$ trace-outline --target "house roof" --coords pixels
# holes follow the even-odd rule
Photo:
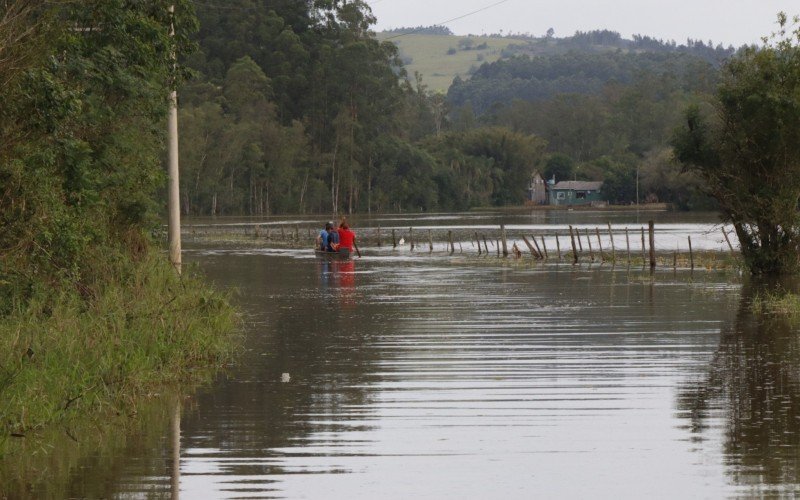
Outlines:
[[[599,191],[603,183],[604,182],[596,181],[562,181],[555,184],[551,189],[560,190],[591,191]]]

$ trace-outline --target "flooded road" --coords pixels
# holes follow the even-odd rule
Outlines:
[[[147,431],[161,438],[148,446],[134,444],[113,462],[114,472],[98,474],[102,462],[75,473],[69,495],[86,496],[99,489],[94,481],[108,481],[102,490],[106,496],[167,496],[187,498],[453,498],[610,497],[631,498],[732,497],[795,493],[800,482],[800,381],[797,328],[779,321],[754,319],[747,304],[753,288],[731,273],[661,271],[653,278],[637,269],[561,265],[481,266],[459,256],[409,257],[401,252],[367,252],[365,259],[342,262],[316,258],[309,252],[205,248],[187,251],[187,260],[196,262],[220,287],[238,289],[237,299],[244,315],[246,353],[228,373],[185,403],[180,421],[179,468],[173,467],[169,419]]]

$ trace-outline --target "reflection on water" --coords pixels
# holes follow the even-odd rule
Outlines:
[[[138,447],[128,447],[109,470],[101,459],[74,474],[71,495],[180,496],[184,498],[507,498],[612,496],[713,497],[794,491],[798,484],[797,342],[788,328],[754,320],[745,305],[751,292],[722,274],[657,272],[654,280],[639,270],[561,266],[485,266],[456,257],[428,257],[383,252],[360,260],[340,261],[279,253],[217,250],[191,253],[218,285],[238,288],[247,332],[246,352],[237,367],[195,397],[179,417],[152,426]],[[96,482],[109,476],[114,482],[100,489]],[[180,448],[179,467],[173,464],[175,450]]]
[[[719,345],[703,376],[680,390],[678,407],[691,422],[692,433],[702,440],[715,431],[710,427],[718,425],[722,435],[724,461],[735,483],[752,487],[751,494],[776,494],[795,493],[800,482],[800,341],[798,337],[798,325],[781,316],[756,316],[750,310],[750,300],[762,286],[750,285],[745,287],[735,321],[722,330]]]

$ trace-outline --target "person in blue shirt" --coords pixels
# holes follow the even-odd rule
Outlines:
[[[322,251],[332,251],[330,246],[331,244],[331,234],[333,231],[333,222],[328,222],[323,230],[318,235],[316,240],[317,244],[317,248]]]

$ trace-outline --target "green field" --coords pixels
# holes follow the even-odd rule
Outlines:
[[[446,93],[456,75],[469,79],[470,68],[476,68],[485,62],[493,62],[501,58],[501,52],[511,44],[523,44],[528,45],[529,41],[511,38],[414,34],[400,37],[392,40],[398,45],[402,58],[411,61],[405,65],[411,79],[416,71],[422,74],[424,83],[433,91]],[[466,50],[459,44],[468,43],[467,39],[472,42],[472,49]],[[390,35],[380,33],[377,38],[383,39]],[[449,49],[455,49],[457,53],[448,55]],[[485,48],[478,48],[484,44]]]

